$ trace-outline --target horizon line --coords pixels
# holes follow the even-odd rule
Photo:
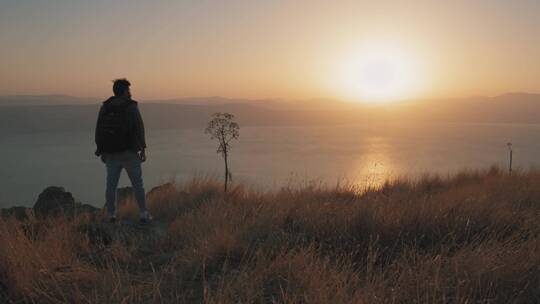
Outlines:
[[[200,96],[173,97],[163,98],[136,98],[137,100],[160,101],[187,100],[185,99],[216,99],[235,100],[258,101],[331,101],[352,102],[352,99],[325,97],[309,97],[300,99],[296,98],[280,98],[282,97],[275,98],[254,98],[232,97],[216,95],[204,95]],[[494,95],[472,95],[452,96],[422,97],[416,98],[396,99],[397,102],[410,101],[442,100],[447,99],[458,99],[481,98],[496,98],[511,95],[540,95],[540,92],[512,91],[501,93]],[[52,93],[50,94],[12,94],[0,95],[0,98],[19,97],[33,97],[37,98],[42,97],[55,97],[66,98],[64,97],[87,99],[101,99],[104,97],[88,96],[83,96],[58,93]],[[363,101],[359,99],[354,101]]]

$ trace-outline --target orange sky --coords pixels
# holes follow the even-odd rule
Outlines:
[[[0,2],[0,38],[3,44],[0,59],[0,95],[21,94],[49,94],[58,93],[85,96],[105,96],[110,94],[111,78],[126,77],[132,81],[134,97],[143,98],[165,98],[195,96],[216,96],[251,98],[339,98],[343,96],[340,82],[339,67],[360,60],[364,54],[358,48],[389,46],[395,54],[406,53],[416,86],[402,98],[478,95],[494,95],[511,91],[540,92],[540,1],[515,1],[489,0],[475,1],[323,1],[116,1],[112,4],[107,1],[9,1]]]

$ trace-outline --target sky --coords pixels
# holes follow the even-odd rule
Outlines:
[[[395,98],[418,98],[496,95],[508,92],[540,92],[540,1],[536,0],[372,1],[264,0],[228,1],[187,0],[183,1],[101,0],[0,0],[0,95],[29,94],[66,94],[80,96],[107,96],[111,94],[111,79],[126,76],[132,83],[132,95],[142,98],[170,98],[194,96],[217,96],[258,99],[269,98],[298,99],[323,98],[369,98],[367,94],[390,90],[396,94],[380,95]],[[357,88],[361,94],[348,94]],[[360,71],[358,76],[354,70],[357,65]]]

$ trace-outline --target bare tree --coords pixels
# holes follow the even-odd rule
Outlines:
[[[234,139],[238,139],[239,135],[239,125],[233,121],[234,115],[227,113],[213,113],[212,120],[208,124],[207,128],[205,129],[205,133],[210,134],[211,139],[218,139],[219,143],[216,153],[221,154],[224,159],[225,165],[225,178],[224,191],[227,192],[227,186],[230,179],[232,179],[232,175],[229,169],[228,162],[228,155],[230,148],[230,141]]]
[[[509,175],[512,175],[512,170],[513,154],[512,144],[513,143],[509,142],[507,144],[509,151]]]

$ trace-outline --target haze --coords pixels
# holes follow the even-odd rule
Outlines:
[[[366,48],[387,46],[399,54],[408,56],[414,77],[409,74],[398,83],[415,82],[405,90],[394,90],[393,98],[416,98],[491,95],[517,91],[540,92],[540,20],[538,16],[540,2],[534,1],[334,1],[69,1],[8,1],[0,2],[0,34],[2,45],[0,60],[0,95],[29,94],[67,94],[81,96],[110,96],[110,80],[116,77],[128,77],[134,84],[134,95],[139,98],[165,98],[195,96],[223,96],[235,98],[348,98],[340,80],[339,67],[359,60],[358,47]]]

